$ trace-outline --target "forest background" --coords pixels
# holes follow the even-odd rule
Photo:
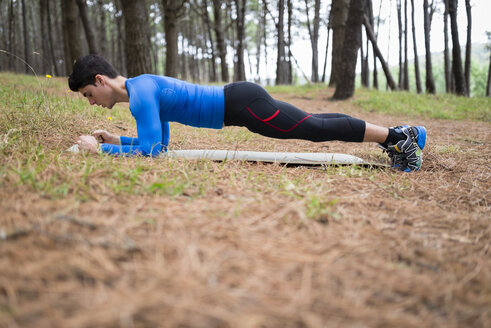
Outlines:
[[[480,39],[489,26],[489,1],[393,0],[272,1],[216,0],[162,1],[0,0],[0,235],[0,327],[393,327],[491,327],[491,146],[491,98],[482,96],[489,90],[489,51]],[[123,157],[67,152],[79,136],[101,129],[128,136],[138,136],[135,121],[126,103],[109,109],[92,106],[79,93],[68,91],[67,77],[74,59],[93,51],[107,57],[123,75],[132,76],[143,73],[166,74],[194,82],[222,85],[242,78],[262,83],[275,98],[314,113],[342,113],[383,126],[424,125],[428,131],[421,171],[407,174],[386,167],[390,159],[372,144],[271,139],[242,128],[199,129],[172,122],[170,149],[222,149],[276,152],[346,153],[380,165],[374,167],[353,165],[312,167],[233,161],[184,160],[175,158]],[[418,54],[414,56],[412,26],[413,4]],[[376,71],[373,64],[373,49],[380,49]],[[344,90],[336,76],[346,77]],[[391,89],[408,91],[385,92],[387,80]],[[355,78],[366,87],[355,88]],[[329,101],[337,95],[347,101]]]
[[[381,68],[384,61],[389,65],[394,85],[390,88],[432,93],[454,93],[472,96],[490,95],[491,59],[489,49],[491,25],[485,15],[491,11],[491,4],[485,0],[450,1],[446,0],[375,0],[351,1],[353,9],[359,8],[358,14],[368,18],[360,28],[363,17],[353,21],[358,25],[360,37],[345,43],[345,30],[350,28],[348,18],[350,0],[279,0],[275,1],[257,0],[160,0],[118,1],[102,0],[0,0],[0,71],[9,71],[63,76],[69,74],[75,59],[86,53],[97,53],[109,59],[124,76],[132,76],[144,73],[162,74],[200,83],[225,83],[246,79],[266,85],[277,84],[299,84],[321,82],[336,86],[338,70],[357,70],[357,85],[385,89],[391,85]],[[345,68],[342,60],[344,44],[358,49],[355,66]],[[374,60],[374,43],[380,48],[380,60]],[[367,24],[373,30],[374,42],[368,41]]]

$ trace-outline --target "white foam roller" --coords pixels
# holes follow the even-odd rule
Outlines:
[[[170,150],[161,156],[166,157],[192,159],[192,160],[203,159],[218,161],[233,160],[238,160],[260,162],[272,162],[288,164],[319,165],[328,164],[369,164],[362,159],[352,155],[337,153],[306,153],[284,152],[268,152],[246,151],[216,150]]]
[[[358,157],[352,155],[337,153],[315,153],[275,152],[240,151],[224,150],[190,149],[192,150],[171,150],[159,156],[163,158],[180,158],[192,160],[205,160],[222,161],[237,160],[259,162],[265,162],[289,164],[310,165],[316,165],[335,164],[339,165],[360,164],[365,165],[369,164],[373,165],[373,163],[369,163]],[[66,150],[77,154],[80,150],[76,144]]]

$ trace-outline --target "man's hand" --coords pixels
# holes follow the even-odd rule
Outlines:
[[[111,144],[120,145],[120,137],[117,135],[112,134],[104,130],[97,130],[92,133],[92,137],[96,138],[99,143],[106,143]]]
[[[95,138],[96,137],[91,136],[83,135],[85,136],[80,136],[77,142],[79,149],[88,151],[92,153],[98,153],[99,151],[99,144]]]

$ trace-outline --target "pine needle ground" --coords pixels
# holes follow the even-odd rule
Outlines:
[[[429,135],[422,172],[406,175],[387,169],[372,169],[353,166],[312,168],[238,162],[187,161],[71,154],[64,151],[81,135],[100,127],[130,137],[136,134],[134,122],[124,105],[111,111],[89,106],[80,96],[68,92],[64,80],[1,74],[0,83],[0,316],[0,327],[141,327],[145,326],[242,327],[332,327],[349,326],[458,327],[466,326],[489,327],[491,319],[490,202],[490,121],[432,118],[425,114],[379,113],[377,108],[366,110],[357,102],[363,94],[348,102],[327,101],[333,90],[318,87],[297,94],[291,89],[275,95],[311,112],[343,112],[386,126],[402,123],[426,125]],[[237,127],[216,131],[171,124],[171,146],[175,149],[203,148],[278,151],[343,152],[376,161],[386,161],[374,145],[274,140],[261,137]],[[491,104],[487,101],[484,111],[488,118]]]

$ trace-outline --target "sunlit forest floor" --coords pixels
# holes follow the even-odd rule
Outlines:
[[[388,169],[347,166],[315,168],[241,162],[188,161],[175,159],[117,158],[101,155],[73,154],[65,151],[80,136],[100,127],[119,134],[136,136],[135,124],[125,105],[109,110],[89,106],[80,96],[68,91],[65,80],[0,74],[0,327],[212,327],[383,327],[489,327],[491,323],[491,218],[490,214],[491,166],[491,100],[483,98],[462,98],[357,90],[354,100],[330,102],[333,90],[322,86],[271,89],[275,96],[310,112],[343,112],[380,125],[419,124],[427,126],[428,138],[421,172],[405,174]],[[240,127],[220,130],[198,129],[171,123],[171,149],[228,149],[270,151],[335,152],[352,154],[374,162],[387,163],[387,159],[374,144],[314,143],[298,140],[275,140],[255,135]]]

